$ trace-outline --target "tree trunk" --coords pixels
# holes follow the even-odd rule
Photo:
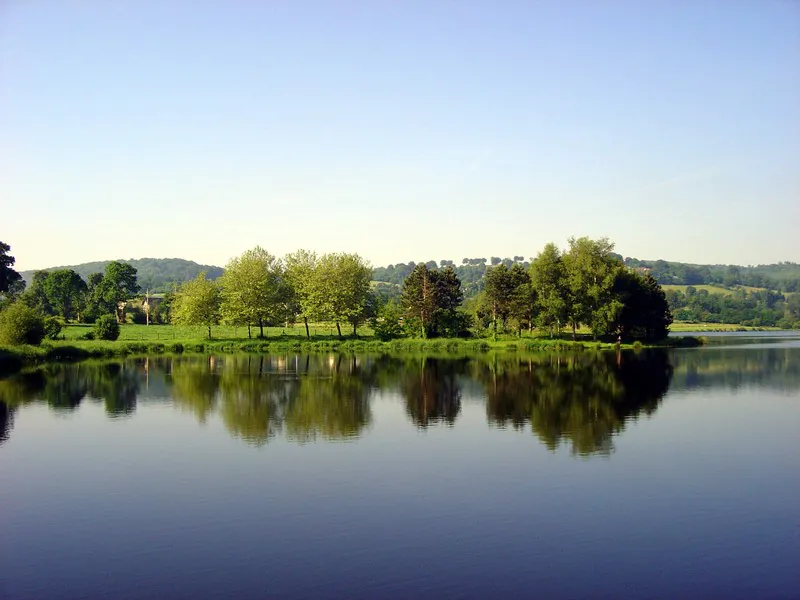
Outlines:
[[[248,322],[247,328],[248,332],[248,339],[252,339],[251,332],[251,324]]]
[[[336,321],[336,326],[339,338],[343,338],[342,337],[341,329],[339,321]]]
[[[573,320],[572,325],[572,340],[575,341],[576,341],[576,324]]]
[[[309,329],[308,318],[306,317],[304,317],[304,322],[307,338],[310,339],[310,334]]]
[[[209,326],[208,324],[208,338],[209,340],[212,339],[211,328],[210,324]]]
[[[356,337],[357,337],[357,323],[355,322],[353,322],[353,336]]]
[[[264,337],[263,324],[263,319],[259,319],[260,334],[259,334],[262,339]]]

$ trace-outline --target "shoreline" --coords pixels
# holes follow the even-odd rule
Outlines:
[[[9,373],[31,365],[62,362],[75,362],[88,359],[151,355],[171,355],[192,354],[196,355],[248,353],[295,352],[315,353],[328,352],[403,354],[418,352],[440,352],[456,354],[494,352],[551,352],[629,350],[696,347],[704,344],[701,338],[693,336],[676,336],[654,344],[604,342],[584,339],[575,341],[562,339],[530,338],[519,340],[502,340],[437,338],[431,339],[409,338],[383,342],[372,338],[359,339],[325,340],[250,339],[236,340],[188,340],[167,342],[135,341],[85,341],[45,342],[39,346],[0,346],[0,373]]]

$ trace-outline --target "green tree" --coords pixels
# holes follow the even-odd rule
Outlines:
[[[582,323],[591,327],[594,336],[607,333],[622,305],[615,297],[613,291],[614,283],[622,265],[613,253],[614,245],[606,238],[592,240],[587,237],[576,239],[572,237],[569,241],[569,249],[563,258],[570,293],[568,307],[568,312],[573,331],[573,339],[578,324]]]
[[[497,335],[497,321],[501,320],[505,329],[507,321],[513,314],[516,308],[520,313],[526,312],[526,300],[530,295],[530,291],[520,290],[520,286],[530,282],[530,278],[521,266],[514,264],[510,270],[504,263],[486,269],[485,282],[485,290],[486,298],[491,310],[495,340]]]
[[[521,336],[523,327],[527,326],[528,330],[532,331],[534,322],[538,314],[538,298],[529,274],[527,270],[519,263],[515,263],[511,269],[511,274],[512,278],[515,282],[514,291],[511,297],[509,305],[509,317],[516,322],[518,335]]]
[[[26,305],[45,315],[54,315],[54,310],[50,303],[47,292],[48,282],[50,274],[48,271],[41,270],[35,272],[30,285],[25,292],[22,298]]]
[[[173,302],[172,315],[173,323],[181,325],[202,325],[207,327],[209,340],[211,339],[212,331],[212,326],[219,323],[220,315],[220,292],[216,283],[206,279],[206,272],[202,272],[194,279],[183,283],[180,287]]]
[[[129,264],[117,261],[113,261],[106,266],[103,278],[99,285],[99,293],[106,306],[113,305],[113,312],[118,322],[124,319],[122,305],[126,301],[134,297],[140,290],[137,280],[137,270]]]
[[[552,336],[554,332],[559,333],[567,318],[568,291],[565,267],[561,252],[554,243],[548,243],[532,262],[529,268],[532,290],[535,295],[539,311],[539,321],[541,325],[548,328]]]
[[[19,274],[13,267],[15,263],[15,257],[8,254],[11,248],[10,245],[0,241],[0,295],[15,295],[24,288],[24,282]]]
[[[369,317],[371,305],[370,284],[373,269],[363,258],[356,254],[333,253],[324,255],[320,258],[314,271],[313,283],[317,297],[316,304],[320,310],[321,316],[335,322],[339,337],[341,337],[341,322],[349,322],[353,327],[353,334],[356,334],[358,325]]]
[[[104,298],[103,277],[103,273],[90,273],[87,279],[87,289],[82,316],[84,322],[93,323],[101,314],[114,314],[116,310],[116,304],[112,301],[108,301]]]
[[[622,270],[617,275],[614,286],[614,292],[622,306],[611,325],[611,331],[616,332],[624,338],[651,341],[657,341],[665,339],[668,335],[670,326],[672,322],[672,315],[663,290],[656,280],[649,274],[641,275],[629,270]]]
[[[43,282],[44,290],[48,304],[53,310],[67,322],[77,314],[83,304],[87,288],[86,282],[74,270],[68,269],[52,271]]]
[[[229,262],[220,280],[221,312],[224,319],[233,324],[245,324],[248,328],[248,337],[251,336],[251,325],[257,324],[260,329],[260,337],[264,335],[263,327],[265,323],[273,323],[285,318],[289,291],[281,262],[261,247],[257,246]]]
[[[45,335],[45,326],[43,317],[34,309],[27,306],[18,300],[0,312],[0,344],[16,345],[25,344],[38,345],[43,339]]]
[[[438,336],[441,330],[448,329],[453,330],[447,324],[458,320],[456,313],[463,300],[463,294],[460,281],[452,268],[448,266],[444,269],[434,270],[423,264],[418,264],[404,281],[401,302],[406,318],[416,325],[423,338]]]
[[[288,255],[284,258],[285,270],[285,275],[290,289],[289,304],[293,316],[301,318],[305,326],[307,338],[310,338],[309,320],[316,318],[321,310],[322,296],[315,293],[314,282],[318,259],[315,253],[302,249]]]

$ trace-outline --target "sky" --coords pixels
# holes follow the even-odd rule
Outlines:
[[[400,262],[537,254],[548,241],[565,247],[570,236],[609,237],[623,256],[703,263],[757,264],[800,259],[800,2],[792,0],[506,1],[352,1],[0,0],[0,240],[11,245],[18,271],[114,258],[179,257],[219,266],[257,244],[278,256],[302,248],[323,252],[357,252],[377,266]]]

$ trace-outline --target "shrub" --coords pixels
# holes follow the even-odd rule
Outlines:
[[[147,320],[146,314],[140,307],[136,306],[126,307],[125,312],[125,318],[126,322],[133,324],[146,324]]]
[[[380,308],[378,315],[371,320],[371,324],[375,336],[382,341],[388,341],[399,338],[404,336],[404,329],[400,322],[402,319],[402,311],[399,305],[395,301],[391,301]]]
[[[62,329],[62,325],[60,321],[55,317],[49,317],[44,321],[44,325],[45,337],[50,340],[57,340]]]
[[[12,345],[26,344],[37,345],[45,338],[45,325],[43,317],[35,310],[20,302],[15,302],[0,312],[0,343]]]
[[[113,315],[108,314],[100,317],[97,320],[94,327],[94,334],[96,339],[114,341],[119,337],[120,331],[119,325]]]

